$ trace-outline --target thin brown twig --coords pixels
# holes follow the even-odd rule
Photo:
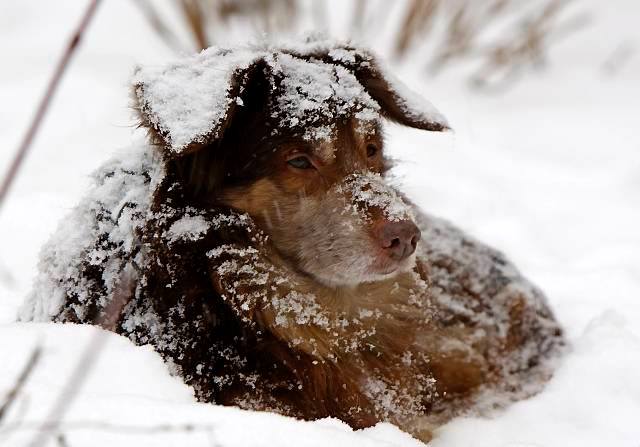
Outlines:
[[[4,402],[0,408],[0,424],[6,415],[20,393],[27,380],[36,367],[41,356],[42,350],[41,346],[36,346],[33,350],[27,362],[23,368],[14,385],[7,395]]]
[[[47,87],[44,95],[39,105],[27,131],[16,152],[15,156],[0,185],[0,208],[1,208],[22,164],[30,148],[39,128],[43,121],[45,115],[62,77],[67,68],[72,57],[78,47],[81,40],[92,18],[100,0],[92,0],[86,10],[78,27],[75,31],[70,39]]]
[[[6,266],[0,257],[0,284],[1,284],[9,288],[15,287],[17,281],[10,270]]]
[[[430,26],[434,19],[437,12],[440,7],[440,0],[415,0],[406,7],[405,17],[396,33],[396,38],[393,51],[396,57],[400,58],[405,56],[408,51],[415,43],[420,38],[424,39],[428,35]]]
[[[133,2],[138,6],[153,29],[156,33],[165,43],[169,47],[174,51],[180,53],[189,50],[180,41],[180,40],[167,24],[163,21],[154,4],[151,3],[147,0],[137,0]]]
[[[185,433],[208,432],[216,427],[212,424],[175,424],[139,425],[122,424],[99,421],[86,420],[68,421],[58,425],[44,425],[40,422],[28,421],[21,422],[20,424],[8,425],[0,429],[0,433],[10,431],[26,431],[48,429],[54,429],[60,431],[67,432],[82,431],[86,430],[124,434],[139,435],[153,435],[167,433]]]
[[[180,6],[188,25],[197,45],[199,50],[209,47],[210,45],[206,30],[206,21],[202,5],[196,0],[180,0]]]
[[[57,443],[59,447],[69,447],[69,445],[66,440],[66,436],[65,438],[64,434],[60,433],[56,438]]]
[[[545,62],[546,53],[552,42],[556,42],[561,38],[573,33],[588,22],[588,15],[576,16],[571,20],[557,23],[560,11],[570,2],[566,0],[550,0],[539,13],[526,17],[514,34],[486,51],[485,62],[470,79],[474,87],[498,91],[514,81],[527,66],[541,67]]]

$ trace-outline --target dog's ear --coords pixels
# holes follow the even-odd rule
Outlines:
[[[355,69],[354,74],[372,98],[380,105],[382,115],[391,120],[410,127],[431,131],[442,131],[450,129],[449,125],[445,117],[429,102],[416,93],[412,91],[393,75],[381,69],[373,60]]]
[[[221,139],[236,113],[243,105],[243,94],[250,83],[264,68],[264,61],[253,54],[237,54],[219,49],[211,48],[193,57],[188,58],[167,67],[149,67],[137,68],[134,74],[133,85],[134,108],[138,113],[141,127],[148,129],[152,143],[161,147],[164,156],[170,159],[177,159],[211,145]],[[216,51],[213,58],[210,53]]]
[[[445,117],[429,102],[416,93],[412,91],[393,75],[382,67],[370,52],[347,45],[331,48],[324,55],[318,55],[321,60],[345,67],[352,72],[371,97],[380,105],[382,115],[391,120],[410,127],[432,131],[442,131],[451,129]]]

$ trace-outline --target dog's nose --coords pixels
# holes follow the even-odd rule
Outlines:
[[[421,233],[417,226],[410,220],[405,220],[396,222],[387,221],[379,227],[378,235],[379,241],[382,247],[388,254],[392,260],[400,261],[405,259],[414,253],[418,242],[421,236]]]

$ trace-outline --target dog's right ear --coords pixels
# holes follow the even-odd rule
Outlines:
[[[379,62],[373,54],[366,50],[357,48],[349,43],[332,44],[320,41],[316,49],[305,57],[313,56],[325,62],[342,66],[353,74],[371,97],[379,104],[381,114],[387,118],[400,124],[411,127],[431,131],[443,131],[451,129],[445,117],[430,103],[408,88]]]
[[[264,61],[256,57],[255,53],[236,53],[216,48],[210,48],[197,55],[163,67],[140,67],[135,70],[133,81],[134,108],[138,113],[141,127],[147,128],[152,143],[160,147],[166,159],[176,159],[195,152],[206,146],[210,146],[221,139],[237,111],[243,104],[243,92],[256,76],[264,70]]]
[[[380,105],[382,114],[389,119],[403,125],[419,129],[431,131],[445,131],[451,129],[445,117],[432,105],[418,94],[410,90],[398,79],[389,72],[384,69],[372,59],[353,69],[354,74],[372,98]]]

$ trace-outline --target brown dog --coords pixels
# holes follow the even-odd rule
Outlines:
[[[310,41],[298,46],[213,49],[166,67],[138,69],[135,76],[134,95],[142,126],[148,128],[152,145],[143,144],[104,166],[96,175],[96,186],[43,250],[40,276],[22,312],[23,319],[92,323],[118,320],[114,330],[141,344],[151,343],[195,391],[199,399],[250,409],[274,411],[306,419],[335,416],[358,428],[389,420],[424,440],[430,438],[430,429],[462,411],[479,410],[534,393],[550,372],[549,361],[563,344],[561,332],[541,294],[498,253],[466,236],[446,222],[422,214],[384,181],[388,163],[384,154],[381,117],[424,130],[441,131],[448,125],[436,111],[388,77],[369,53],[336,42]],[[105,315],[127,278],[136,280],[121,313]]]

